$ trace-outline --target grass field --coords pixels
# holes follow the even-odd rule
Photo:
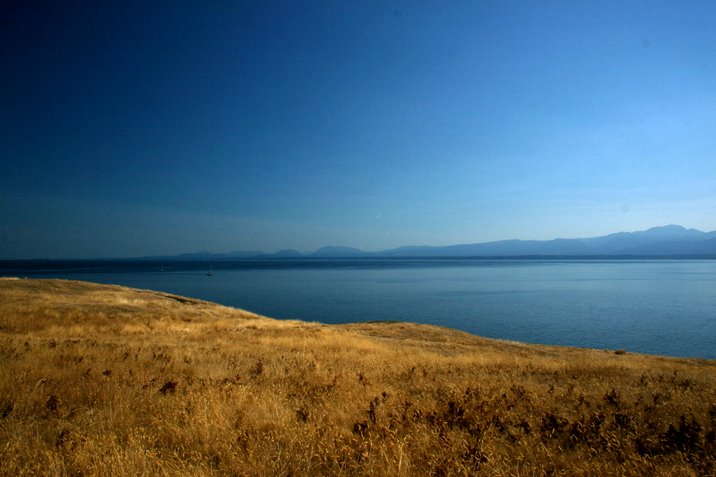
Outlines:
[[[621,352],[540,346],[485,339],[449,329],[405,323],[371,323],[340,326],[270,319],[232,308],[158,292],[62,280],[0,280],[0,475],[377,475],[487,475],[492,476],[591,475],[716,476],[716,361],[638,355]]]

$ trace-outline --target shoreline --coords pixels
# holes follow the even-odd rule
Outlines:
[[[354,327],[364,325],[406,325],[418,327],[433,327],[455,333],[462,333],[480,339],[493,341],[501,343],[531,347],[539,347],[561,349],[569,349],[609,353],[620,355],[630,354],[640,356],[648,356],[684,360],[702,360],[716,362],[716,358],[711,358],[696,356],[684,356],[637,352],[619,348],[584,347],[546,343],[532,343],[516,340],[488,337],[455,328],[448,326],[424,323],[396,320],[370,320],[357,322],[335,323],[327,323],[315,321],[308,321],[293,319],[276,318],[258,314],[248,310],[192,297],[181,296],[155,289],[130,287],[122,285],[61,278],[42,278],[7,276],[0,278],[0,280],[62,281],[110,287],[115,287],[122,290],[135,290],[160,296],[171,297],[180,301],[188,301],[201,302],[211,305],[229,308],[241,312],[263,317],[271,320],[297,322],[307,324],[317,324],[330,327]]]
[[[528,342],[506,338],[488,337],[457,328],[443,325],[386,319],[371,320],[339,323],[331,323],[309,320],[304,323],[319,323],[326,326],[339,326],[369,324],[388,324],[403,323],[418,326],[433,326],[460,333],[465,333],[469,335],[488,340],[507,343],[518,343],[526,346],[549,347],[571,349],[580,349],[613,353],[621,355],[628,354],[690,360],[703,360],[716,362],[716,358],[700,356],[687,356],[672,354],[655,353],[635,351],[622,347],[606,347],[580,346],[539,342]],[[17,280],[46,281],[59,280],[120,288],[130,290],[134,289],[161,295],[179,295],[149,288],[138,288],[117,284],[112,284],[67,278],[45,278],[14,276],[0,276],[0,280]],[[189,300],[202,301],[222,307],[226,307],[245,312],[255,314],[254,312],[230,305],[223,304],[198,298],[184,297]],[[271,319],[285,321],[303,321],[292,318],[274,318],[269,316],[261,315]]]
[[[0,280],[0,353],[6,373],[0,378],[0,440],[7,444],[0,450],[0,475],[31,474],[134,475],[141,474],[246,475],[405,475],[428,474],[547,475],[551,473],[603,475],[708,475],[716,469],[716,361],[611,352],[493,340],[448,328],[402,322],[331,325],[269,318],[242,310],[167,293],[73,280]]]

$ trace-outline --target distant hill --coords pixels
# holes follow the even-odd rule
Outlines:
[[[181,260],[259,259],[302,258],[387,258],[432,257],[444,258],[453,257],[495,257],[606,256],[716,256],[716,231],[707,233],[694,229],[687,229],[678,225],[668,225],[635,232],[621,232],[598,237],[570,239],[559,238],[551,240],[521,240],[515,239],[482,243],[462,244],[447,246],[407,246],[376,252],[366,252],[357,248],[334,246],[323,247],[309,254],[303,254],[295,250],[290,249],[268,254],[260,251],[236,251],[228,253],[212,253],[205,251],[172,256],[144,257],[142,259]]]
[[[638,256],[681,255],[716,255],[716,232],[705,233],[694,229],[689,229],[676,225],[670,225],[632,233],[622,232],[599,237],[574,239],[557,239],[541,241],[533,240],[508,240],[484,243],[458,245],[439,247],[402,247],[382,252],[381,256],[399,257],[418,256],[451,257],[483,256],[487,257],[504,256],[595,256],[609,255],[618,256],[634,255]]]

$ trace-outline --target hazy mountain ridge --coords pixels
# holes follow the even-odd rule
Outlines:
[[[459,244],[447,246],[404,246],[382,251],[366,252],[354,247],[332,246],[323,247],[311,253],[304,254],[291,249],[270,253],[258,251],[235,251],[228,253],[212,253],[204,251],[173,256],[151,257],[142,257],[146,259],[205,260],[226,259],[317,258],[396,258],[419,257],[507,257],[530,256],[689,256],[716,255],[716,231],[705,232],[676,225],[669,225],[636,232],[620,232],[597,237],[569,239],[559,238],[548,240],[523,240],[515,239],[469,244]]]

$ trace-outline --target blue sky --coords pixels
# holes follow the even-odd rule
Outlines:
[[[314,249],[324,245],[347,245],[373,251],[408,244],[446,245],[513,238],[538,239],[591,236],[675,223],[708,231],[716,230],[716,2],[178,2],[62,2],[39,6],[13,0],[0,14],[0,159],[0,258],[121,257],[198,251]]]

